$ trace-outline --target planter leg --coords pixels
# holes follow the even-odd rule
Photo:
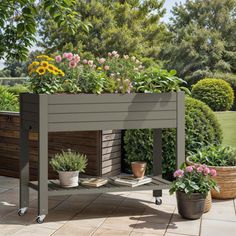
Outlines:
[[[22,215],[26,212],[29,205],[29,162],[28,143],[28,130],[22,127],[20,131],[20,207],[19,212],[23,213],[18,215]]]
[[[154,176],[158,176],[162,178],[162,129],[154,129],[153,132],[154,132],[153,137],[153,174]],[[154,190],[153,192],[153,196],[159,199],[161,198],[158,198],[162,196],[162,190]]]

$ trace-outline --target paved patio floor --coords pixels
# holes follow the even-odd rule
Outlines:
[[[133,192],[127,192],[107,194],[58,197],[50,197],[49,202],[50,210],[48,215],[43,224],[38,224],[34,222],[37,215],[37,194],[33,189],[30,193],[30,207],[26,215],[21,217],[17,215],[19,189],[18,185],[19,179],[0,177],[0,236],[10,235],[19,236],[45,236],[49,235],[58,236],[86,236],[90,235],[97,236],[113,236],[117,235],[122,236],[150,236],[154,235],[177,236],[201,235],[202,236],[236,236],[236,200],[218,201],[214,201],[211,211],[203,215],[202,219],[191,221],[183,220],[177,213],[175,196],[169,196],[168,191],[164,191],[162,199],[164,203],[160,206],[155,205],[151,191]]]

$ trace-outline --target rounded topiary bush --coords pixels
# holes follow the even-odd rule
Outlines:
[[[204,103],[198,100],[186,96],[185,102],[186,112],[185,110],[186,126],[186,156],[189,152],[193,152],[205,144],[220,144],[222,141],[222,132],[221,128],[213,111]],[[126,171],[130,172],[130,162],[139,160],[147,162],[147,172],[150,173],[152,172],[152,166],[153,132],[149,128],[144,130],[128,130],[125,132],[124,141]],[[164,177],[169,179],[169,175],[173,173],[175,169],[175,143],[175,139],[176,129],[163,129],[163,134],[162,138],[163,144],[163,171]]]
[[[227,77],[222,80],[224,80],[230,84],[234,91],[234,102],[232,107],[231,108],[232,111],[236,111],[236,77],[231,77],[233,78]]]
[[[17,96],[9,92],[8,91],[4,86],[0,86],[0,111],[18,111],[19,109],[19,105]]]
[[[234,93],[232,88],[229,83],[221,79],[215,79],[207,78],[202,80],[201,80],[192,87],[192,95],[193,97],[202,101],[206,103],[212,110],[217,111],[225,111],[230,110],[234,102]]]

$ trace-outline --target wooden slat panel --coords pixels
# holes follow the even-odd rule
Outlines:
[[[108,161],[103,161],[102,165],[103,169],[105,167],[111,166],[116,164],[120,164],[121,162],[120,158],[114,158],[116,159],[106,160]]]
[[[39,96],[41,95],[26,93],[22,93],[24,94],[20,94],[21,100],[25,103],[30,103],[35,104],[39,103]]]
[[[114,146],[121,145],[121,139],[115,139],[117,140],[113,140],[102,142],[102,147],[105,148]]]
[[[121,158],[121,150],[119,151],[106,154],[103,154],[102,157],[103,162],[104,161],[116,158]]]
[[[75,122],[67,123],[50,123],[48,128],[49,132],[58,131],[73,131],[78,130],[76,131],[88,130],[86,131],[92,130],[96,130],[99,126],[99,129],[103,130],[112,129],[110,128],[121,129],[141,129],[157,127],[160,128],[175,128],[176,126],[176,120],[155,120],[135,121],[132,120],[128,121],[115,121],[109,122],[111,121],[97,122],[87,122],[73,123]]]
[[[28,103],[24,103],[22,107],[22,112],[26,112],[37,113],[39,112],[39,108],[38,104]]]
[[[112,140],[121,139],[121,131],[120,133],[110,134],[104,134],[103,133],[102,138],[103,143],[104,141],[108,141]]]
[[[102,133],[102,135],[110,134],[114,134],[121,133],[121,131],[119,130],[103,130]]]
[[[123,121],[130,120],[134,121],[137,120],[161,120],[165,119],[174,120],[176,119],[176,111],[155,111],[153,112],[113,112],[101,113],[103,112],[98,113],[92,112],[94,113],[89,113],[67,114],[49,114],[48,121],[49,123],[70,122],[88,122],[93,121],[97,122],[106,120],[107,121],[118,121],[125,120]],[[32,120],[37,120],[37,116],[33,115],[33,113],[23,113],[23,119]]]
[[[78,103],[82,104],[99,103],[123,103],[121,102],[127,103],[148,102],[165,102],[176,101],[176,93],[163,93],[159,94],[102,94],[98,95],[94,94],[80,94],[72,95],[74,94],[68,95],[56,95],[48,96],[48,103],[51,105],[54,104],[71,104]],[[48,95],[39,95],[42,96],[46,96]]]
[[[106,154],[119,151],[121,150],[121,145],[116,145],[118,146],[114,146],[105,148],[102,149],[102,154]]]
[[[121,169],[121,164],[119,163],[117,164],[115,164],[111,166],[105,167],[102,169],[102,174],[106,174],[112,171],[119,170]]]
[[[53,105],[49,105],[49,114],[54,114],[81,113],[106,112],[126,112],[143,111],[143,112],[152,110],[153,111],[175,111],[176,109],[176,102],[163,102],[159,103],[153,102],[146,103],[136,103],[135,104],[129,103],[99,104],[75,104]]]

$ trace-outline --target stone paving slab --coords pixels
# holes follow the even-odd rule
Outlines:
[[[236,228],[236,200],[213,200],[211,211],[203,215],[201,219],[192,221],[184,220],[178,215],[175,196],[170,196],[167,190],[163,191],[163,204],[160,206],[155,205],[152,191],[132,192],[122,192],[107,194],[62,196],[49,198],[49,205],[50,211],[43,224],[37,224],[35,221],[37,214],[37,192],[30,189],[30,207],[26,215],[20,218],[17,214],[19,199],[19,180],[17,179],[0,176],[0,236],[47,236],[51,235],[56,236],[121,236],[152,236],[156,235],[169,236],[235,236]]]

